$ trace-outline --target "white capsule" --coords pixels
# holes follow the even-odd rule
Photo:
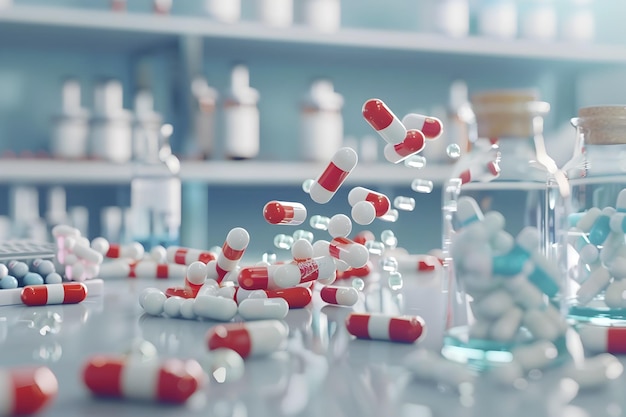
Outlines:
[[[537,309],[530,309],[525,312],[523,319],[523,324],[532,334],[537,339],[551,341],[556,340],[560,334],[560,328],[553,321],[549,319],[544,311]]]
[[[221,321],[230,321],[237,313],[237,303],[231,298],[227,298],[208,295],[198,295],[195,299],[193,311],[198,317]]]
[[[320,204],[325,204],[332,198],[345,179],[356,166],[358,161],[358,155],[352,148],[344,147],[336,151],[330,162],[326,168],[317,178],[310,187],[309,194],[313,201]]]
[[[567,366],[564,372],[565,376],[574,380],[578,384],[580,389],[596,389],[604,387],[607,383],[620,377],[623,372],[623,366],[618,358],[608,353],[604,353],[590,358],[586,358],[582,363],[576,364],[573,363]]]
[[[186,281],[191,284],[195,286],[199,286],[203,285],[206,279],[207,275],[207,267],[205,263],[200,261],[194,261],[187,267],[186,274]]]
[[[582,305],[586,305],[603,290],[608,286],[611,278],[609,271],[601,266],[597,266],[591,273],[588,279],[582,283],[576,294],[578,302]]]
[[[514,301],[507,291],[501,289],[493,291],[480,299],[473,302],[473,312],[479,317],[490,320],[494,320],[500,317],[510,310],[514,305]]]
[[[554,361],[558,355],[558,351],[556,347],[553,343],[546,340],[541,340],[525,345],[520,346],[512,350],[513,357],[522,367],[526,372],[534,369],[543,369]]]
[[[144,297],[143,302],[143,308],[146,313],[150,315],[157,316],[161,315],[163,312],[164,304],[167,298],[163,292],[159,291],[148,292]]]
[[[405,358],[405,366],[416,378],[424,380],[431,381],[456,388],[459,388],[462,384],[473,383],[475,379],[475,374],[466,366],[460,363],[450,361],[433,352],[424,349],[420,349]]]
[[[498,319],[493,324],[490,330],[490,335],[492,339],[501,342],[509,342],[513,340],[518,333],[524,313],[519,307],[512,307]]]
[[[483,213],[475,199],[467,196],[460,196],[457,201],[457,212],[456,216],[460,223],[462,228],[476,221],[482,221],[484,217]]]
[[[108,252],[110,246],[109,241],[102,237],[97,237],[92,240],[90,244],[91,248],[95,250],[101,254],[104,255]]]
[[[101,264],[99,277],[103,279],[115,279],[128,278],[130,273],[131,268],[129,263],[124,260],[105,261],[102,265]]]
[[[186,319],[192,320],[196,318],[196,316],[193,310],[193,306],[195,302],[195,298],[188,298],[190,299],[186,299],[181,303],[180,308],[180,316]]]
[[[159,289],[151,287],[149,287],[141,291],[138,298],[139,304],[143,309],[146,296],[151,293],[163,293]]]
[[[197,294],[198,295],[212,295],[216,296],[218,293],[219,289],[219,285],[216,280],[212,279],[206,279],[204,283],[200,288]]]
[[[234,299],[236,291],[237,291],[236,287],[232,286],[227,286],[223,287],[220,287],[217,292],[217,296],[229,299]]]
[[[181,297],[176,296],[168,297],[163,306],[163,311],[168,317],[175,318],[181,316],[181,311],[180,313],[182,303],[185,299]]]
[[[626,256],[616,256],[611,263],[608,268],[610,273],[612,277],[618,280],[622,280],[622,279],[626,278]]]
[[[375,220],[376,216],[376,208],[371,202],[367,201],[359,201],[352,206],[351,212],[351,216],[355,223],[362,225],[369,225]]]
[[[328,226],[328,231],[330,235],[334,238],[341,237],[345,237],[349,236],[352,230],[352,223],[349,217],[344,214],[336,214],[330,218]]]
[[[155,245],[157,246],[152,247],[149,254],[151,259],[156,262],[159,263],[166,263],[167,261],[167,249],[163,246],[159,245]]]
[[[243,301],[249,298],[253,298],[257,299],[262,298],[268,298],[267,293],[263,290],[247,290],[241,287],[237,287],[235,295],[235,300],[239,305]]]
[[[79,244],[75,244],[72,249],[72,253],[74,253],[78,258],[86,261],[91,263],[98,264],[102,263],[103,259],[103,255],[95,250],[88,246],[84,246]]]
[[[525,373],[523,368],[517,361],[513,360],[510,362],[504,363],[504,364],[492,367],[488,372],[488,376],[497,383],[502,384],[509,386],[514,386],[516,382],[523,378]]]
[[[596,220],[602,213],[600,209],[596,207],[592,207],[580,218],[576,224],[576,227],[584,233],[588,233]]]
[[[334,276],[336,269],[334,259],[329,256],[320,256],[322,257],[311,258],[291,263],[281,265],[276,268],[273,274],[273,281],[278,287],[283,288],[293,287],[299,284],[311,281],[322,280],[326,280]]]
[[[291,248],[291,253],[294,260],[302,259],[313,258],[313,248],[312,243],[305,239],[298,239],[294,241],[294,242]]]
[[[282,319],[287,315],[289,308],[287,301],[282,298],[248,298],[240,302],[238,309],[239,315],[246,320]]]
[[[545,305],[544,294],[534,285],[530,282],[524,274],[519,274],[509,279],[505,280],[504,284],[504,288],[506,288],[512,296],[516,303],[525,309],[540,309]]]
[[[621,309],[626,308],[626,280],[615,280],[607,286],[605,291],[604,300],[607,306],[608,307],[614,309]]]
[[[581,261],[587,264],[591,264],[596,262],[598,260],[599,254],[598,248],[594,245],[590,244],[585,244],[579,251],[579,257]]]

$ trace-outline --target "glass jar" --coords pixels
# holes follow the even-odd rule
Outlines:
[[[565,250],[561,251],[561,265],[568,316],[578,321],[604,325],[626,324],[626,302],[623,295],[626,283],[626,243],[623,222],[626,210],[626,143],[626,106],[599,106],[579,109],[578,117],[571,119],[576,131],[576,145],[572,159],[564,165],[571,184],[571,197],[563,203],[569,218],[564,230],[567,237]]]
[[[554,215],[553,194],[560,189],[553,184],[554,162],[546,155],[543,143],[543,118],[549,111],[549,104],[539,100],[533,91],[495,91],[473,95],[472,104],[476,117],[478,136],[469,152],[456,163],[451,179],[443,186],[443,242],[445,279],[448,302],[446,328],[442,353],[445,357],[483,369],[507,363],[520,374],[552,363],[566,352],[564,337],[567,327],[558,305],[560,293],[558,271],[554,257],[550,255],[549,234]],[[525,354],[519,352],[536,349],[538,358],[544,358],[543,362],[531,364],[524,361]]]

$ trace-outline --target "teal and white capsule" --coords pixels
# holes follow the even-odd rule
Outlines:
[[[532,260],[532,268],[528,274],[528,279],[545,294],[550,297],[554,297],[559,291],[558,279],[559,273],[557,266],[552,263],[537,251],[539,239],[539,233],[537,229],[533,227],[526,227],[517,235],[516,242],[516,246],[527,252]]]
[[[615,213],[615,209],[611,207],[607,207],[602,210],[602,212],[595,220],[592,226],[589,231],[588,238],[591,244],[598,245],[602,245],[607,238],[611,231],[610,224],[611,215]]]
[[[457,202],[457,208],[456,217],[461,227],[465,227],[474,222],[479,221],[483,221],[484,217],[483,213],[475,199],[471,197],[465,196],[460,196]]]
[[[612,215],[610,219],[609,226],[611,230],[615,233],[626,233],[626,212],[618,211]]]
[[[591,229],[595,221],[602,213],[600,209],[596,207],[591,207],[590,209],[583,213],[581,217],[578,220],[575,226],[583,232],[588,233]]]

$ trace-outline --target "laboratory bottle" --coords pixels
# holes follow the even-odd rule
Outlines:
[[[192,133],[193,141],[193,153],[201,158],[206,159],[210,158],[214,155],[215,139],[215,117],[218,95],[217,90],[209,85],[205,77],[199,76],[192,81],[191,89],[194,99],[192,109],[192,121],[193,129]]]
[[[591,42],[595,37],[595,17],[593,7],[593,0],[568,0],[560,16],[559,29],[559,35],[562,40],[577,42]]]
[[[341,26],[341,4],[340,0],[304,0],[303,9],[303,16],[304,24],[309,27],[320,32],[330,33],[339,30]]]
[[[341,111],[343,106],[343,97],[334,91],[333,83],[326,79],[319,79],[312,82],[308,93],[305,97],[301,106],[301,122],[300,126],[301,148],[301,158],[306,161],[327,162],[343,144],[343,120]]]
[[[179,244],[179,239],[181,220],[181,181],[179,176],[180,164],[176,156],[172,154],[168,139],[172,133],[172,125],[164,124],[156,135],[152,130],[145,130],[143,135],[138,135],[137,139],[145,143],[138,146],[144,150],[143,155],[137,155],[132,164],[133,172],[131,182],[131,204],[130,209],[131,221],[128,227],[131,240],[142,244],[148,250],[157,245],[167,246]]]
[[[539,100],[534,91],[519,90],[478,92],[470,98],[477,122],[477,137],[470,150],[460,158],[453,168],[451,178],[443,185],[442,196],[444,271],[444,289],[448,305],[442,354],[449,359],[467,363],[480,369],[486,369],[511,363],[519,346],[531,346],[539,341],[553,347],[560,357],[565,354],[564,337],[567,327],[559,305],[560,282],[555,258],[547,255],[546,235],[553,214],[549,202],[554,191],[554,168],[543,144],[543,118],[549,111],[549,103]],[[558,180],[565,187],[567,182],[561,175]]]
[[[94,110],[91,121],[91,153],[95,158],[117,163],[125,163],[130,161],[132,156],[132,113],[123,108],[123,88],[121,82],[115,79],[100,81],[96,87],[94,95]]]
[[[485,36],[504,39],[512,39],[517,36],[518,28],[518,14],[516,0],[480,0],[477,19],[478,21],[478,33]]]
[[[520,37],[522,38],[540,41],[554,40],[557,35],[557,13],[555,0],[527,0],[519,3],[520,27],[519,25]]]
[[[430,7],[434,14],[425,15],[423,19],[428,19],[428,15],[434,16],[434,30],[439,33],[453,37],[463,37],[468,36],[470,28],[470,6],[468,0],[435,0]]]
[[[205,11],[210,17],[219,22],[226,23],[235,23],[241,18],[241,0],[204,0],[204,5]]]
[[[231,83],[230,90],[224,101],[225,137],[224,152],[226,157],[232,159],[249,159],[257,156],[260,148],[260,117],[257,105],[259,98],[259,92],[249,85],[249,69],[244,65],[238,64],[231,70]]]
[[[572,159],[563,166],[571,185],[571,197],[564,201],[564,210],[568,214],[563,229],[566,239],[562,239],[563,247],[559,252],[561,256],[560,268],[564,283],[565,300],[569,317],[578,321],[601,325],[626,325],[626,303],[623,295],[626,288],[626,241],[624,236],[626,205],[626,105],[581,107],[576,118],[571,119],[577,135]]]
[[[62,95],[61,112],[53,118],[51,145],[51,153],[53,157],[65,159],[82,159],[87,157],[88,151],[89,129],[89,118],[90,112],[81,105],[81,87],[80,83],[77,79],[71,78],[63,81],[62,88]]]
[[[293,20],[293,0],[256,0],[257,14],[259,21],[267,26],[281,28],[292,26]]]
[[[158,136],[163,122],[160,114],[154,110],[154,101],[152,93],[147,90],[141,90],[135,95],[134,106],[133,137],[133,158],[139,158],[147,152],[146,146],[148,146],[147,141],[141,136],[148,135]]]

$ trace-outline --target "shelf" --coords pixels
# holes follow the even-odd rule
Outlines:
[[[14,6],[0,11],[0,38],[12,44],[31,41],[40,44],[80,45],[90,48],[97,46],[129,50],[167,42],[175,43],[180,36],[199,36],[226,47],[241,46],[251,50],[285,48],[287,52],[294,49],[306,54],[322,47],[326,50],[380,52],[414,58],[415,54],[465,57],[470,56],[517,60],[544,61],[554,63],[604,64],[626,64],[626,45],[575,44],[564,42],[537,42],[525,40],[501,40],[475,36],[459,39],[428,33],[343,28],[339,32],[330,34],[320,33],[299,25],[284,29],[270,28],[254,22],[244,21],[230,25],[212,21],[208,17],[166,16],[151,14],[40,6]]]
[[[310,163],[263,161],[187,161],[182,163],[181,174],[182,181],[196,181],[218,186],[229,185],[300,185],[304,180],[317,177],[326,166],[322,164]],[[132,175],[132,166],[115,164],[97,161],[64,161],[44,159],[0,159],[0,184],[58,184],[89,185],[128,184]],[[432,166],[419,170],[389,163],[360,163],[346,179],[346,184],[409,185],[413,179],[418,178],[432,181],[436,184],[441,184],[450,172],[450,166]]]

